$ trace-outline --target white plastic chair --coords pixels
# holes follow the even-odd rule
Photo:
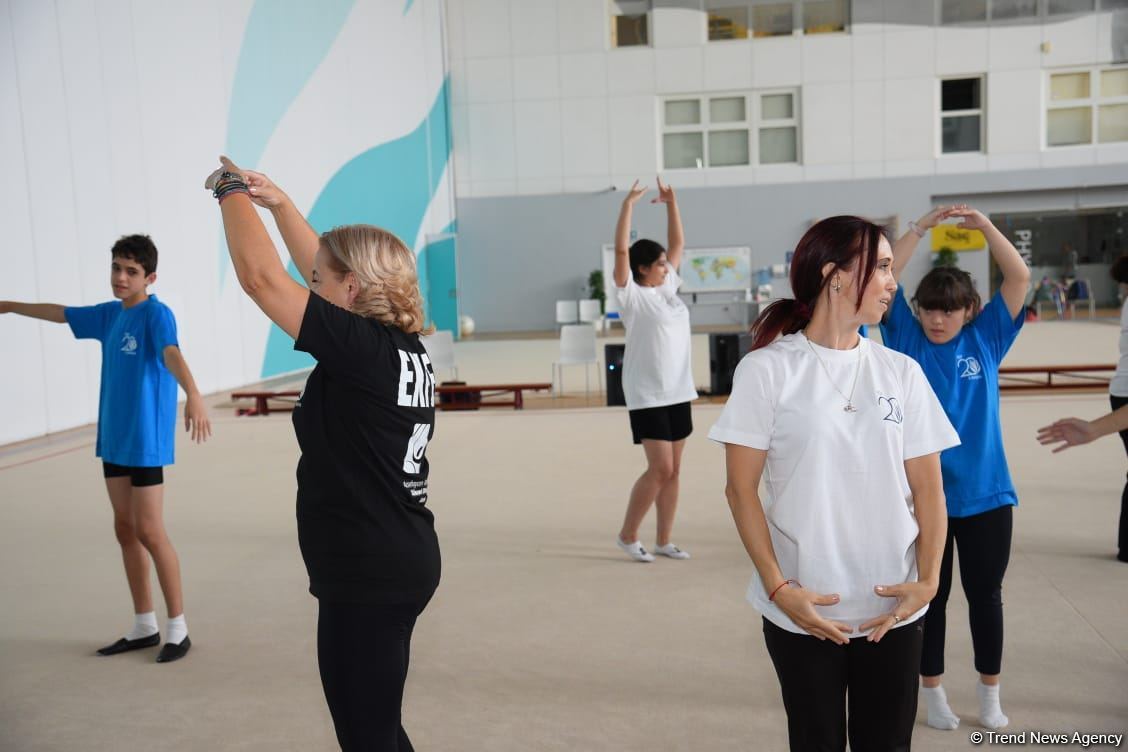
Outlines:
[[[594,328],[587,324],[564,325],[561,330],[559,359],[553,363],[553,376],[554,394],[563,394],[563,367],[569,365],[585,365],[585,396],[590,395],[590,379],[588,367],[592,365],[596,367],[598,386],[602,387],[596,344],[596,334]],[[559,372],[559,391],[556,390],[557,378]]]
[[[1088,305],[1090,319],[1095,318],[1096,307],[1095,306],[1095,300],[1092,294],[1092,287],[1088,279],[1076,279],[1073,284],[1077,286],[1077,297],[1069,298],[1067,294],[1071,317],[1076,319],[1076,308],[1078,303],[1083,303]]]
[[[579,313],[578,302],[575,300],[558,300],[556,303],[556,315],[555,322],[558,327],[564,325],[573,324],[579,321]]]
[[[446,330],[439,330],[430,335],[421,337],[422,341],[430,359],[433,371],[450,370],[453,374],[453,378],[458,379],[458,370],[455,362],[453,332]]]
[[[578,320],[582,323],[587,323],[592,324],[594,328],[602,329],[603,319],[600,302],[598,299],[584,299],[577,302],[579,305]]]

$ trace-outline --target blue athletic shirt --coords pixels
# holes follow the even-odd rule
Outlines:
[[[948,343],[938,345],[930,342],[904,296],[903,288],[898,287],[892,308],[880,329],[886,346],[910,356],[919,363],[961,440],[961,445],[941,452],[942,473],[948,513],[952,517],[968,517],[1018,502],[1005,457],[999,413],[998,367],[1017,336],[1025,320],[1024,311],[1012,318],[1000,294],[996,294],[973,321]]]
[[[102,344],[102,358],[96,455],[109,463],[133,467],[150,467],[170,465],[174,463],[174,442],[178,392],[175,378],[164,365],[163,350],[167,345],[178,345],[175,317],[170,309],[151,294],[146,301],[126,309],[119,300],[93,306],[65,308],[65,317],[75,337],[79,339],[98,339]]]

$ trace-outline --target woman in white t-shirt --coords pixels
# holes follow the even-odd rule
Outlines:
[[[791,264],[791,286],[797,298],[773,302],[754,323],[752,351],[737,365],[731,397],[709,437],[726,445],[727,495],[738,532],[756,569],[747,598],[762,615],[766,644],[782,688],[792,750],[845,750],[893,750],[909,749],[917,704],[917,679],[922,641],[921,618],[936,591],[946,532],[946,516],[939,452],[960,442],[917,362],[858,335],[859,326],[877,324],[893,299],[892,251],[881,227],[858,217],[840,216],[819,221],[800,239]],[[762,475],[767,493],[761,500],[759,487]]]
[[[1128,404],[1128,255],[1123,255],[1110,267],[1110,274],[1117,283],[1124,301],[1121,313],[1121,327],[1119,341],[1119,359],[1116,371],[1110,385],[1110,400],[1113,411]],[[1118,539],[1118,559],[1123,562],[1128,562],[1128,482],[1122,492]],[[1121,431],[1120,435],[1128,452],[1128,431]]]
[[[619,547],[636,561],[651,562],[655,558],[639,542],[639,527],[652,504],[657,506],[657,535],[655,553],[675,559],[689,559],[689,554],[672,543],[671,536],[678,499],[679,471],[685,440],[692,431],[690,401],[698,397],[692,379],[689,310],[676,293],[681,281],[676,271],[684,249],[684,236],[674,190],[658,180],[659,195],[650,203],[664,203],[668,211],[668,248],[645,238],[629,244],[632,208],[645,192],[636,179],[622,205],[616,230],[614,282],[626,335],[623,371],[623,389],[635,444],[643,445],[648,467],[633,485],[624,521],[617,542]]]

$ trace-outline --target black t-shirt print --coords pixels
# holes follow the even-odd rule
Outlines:
[[[420,337],[349,312],[311,293],[294,348],[311,354],[317,361],[292,417],[301,455],[297,470],[297,515],[299,542],[310,579],[310,593],[326,600],[361,602],[411,602],[431,597],[440,578],[440,554],[431,511],[426,507],[429,470],[426,449],[434,428],[434,375]]]

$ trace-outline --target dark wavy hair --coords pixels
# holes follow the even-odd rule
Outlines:
[[[855,310],[860,309],[862,293],[872,277],[876,267],[878,250],[881,239],[886,233],[886,228],[858,216],[841,215],[824,219],[812,226],[799,241],[792,258],[790,276],[791,287],[795,297],[779,299],[768,306],[758,317],[750,329],[753,339],[751,350],[759,349],[773,342],[780,336],[797,332],[809,322],[819,298],[833,277],[833,272],[824,277],[822,270],[827,263],[833,264],[835,270],[853,270],[857,282],[856,289]]]
[[[972,319],[980,312],[982,301],[971,276],[968,272],[952,266],[940,266],[932,269],[922,278],[912,299],[919,310],[942,310],[948,312],[972,308]]]
[[[629,263],[632,274],[636,282],[641,278],[641,267],[655,263],[666,250],[663,246],[655,241],[647,239],[638,239],[629,248]]]
[[[111,250],[111,257],[124,259],[136,262],[144,269],[146,276],[153,274],[157,270],[158,256],[157,249],[150,236],[142,234],[134,234],[121,237],[116,241]]]

